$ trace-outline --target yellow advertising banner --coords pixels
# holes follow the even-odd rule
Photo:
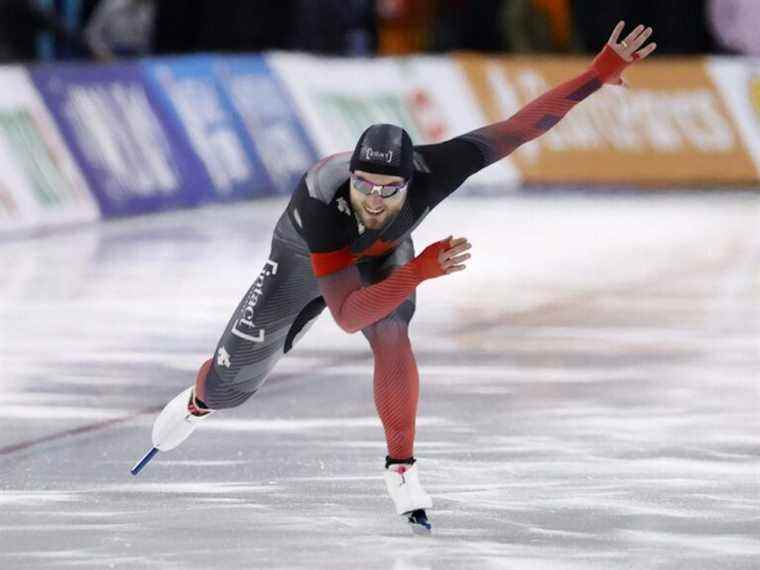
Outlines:
[[[521,147],[509,158],[527,183],[670,185],[753,184],[758,183],[758,171],[742,138],[733,117],[707,71],[706,62],[700,59],[661,59],[631,67],[624,75],[631,88],[607,86],[578,105],[553,129],[538,139]],[[553,87],[583,72],[591,62],[584,59],[522,58],[503,58],[461,54],[455,56],[490,122],[505,120],[523,106]]]
[[[760,123],[760,76],[752,76],[749,81],[750,96],[752,104],[756,114],[756,118]]]

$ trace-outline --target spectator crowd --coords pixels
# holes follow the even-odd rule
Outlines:
[[[0,0],[0,60],[6,62],[87,59],[109,60],[118,57],[199,52],[245,52],[269,50],[295,50],[324,54],[357,56],[401,54],[463,50],[504,53],[594,53],[607,38],[616,21],[623,19],[632,24],[642,22],[655,28],[659,54],[760,54],[760,34],[755,30],[760,19],[760,0],[162,0]]]

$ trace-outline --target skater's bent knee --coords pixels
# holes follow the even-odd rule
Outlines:
[[[408,341],[408,324],[403,320],[398,318],[390,317],[377,322],[367,327],[362,331],[372,346],[376,343],[381,342],[385,345],[389,344],[394,345],[404,343]]]

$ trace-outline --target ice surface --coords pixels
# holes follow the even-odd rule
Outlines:
[[[423,483],[435,499],[433,537],[414,537],[394,513],[381,479],[385,443],[371,398],[372,361],[363,336],[343,334],[325,314],[294,351],[281,361],[264,389],[244,406],[211,418],[180,448],[160,455],[135,479],[128,470],[150,445],[150,428],[157,409],[191,382],[241,296],[266,260],[270,233],[284,202],[275,200],[134,219],[0,245],[5,272],[0,280],[0,356],[3,366],[0,424],[0,567],[12,569],[85,568],[235,569],[242,568],[427,570],[431,569],[760,568],[760,195],[748,193],[552,194],[450,200],[434,211],[415,234],[418,248],[452,233],[471,238],[474,256],[468,271],[421,285],[412,333],[423,385],[416,450]]]

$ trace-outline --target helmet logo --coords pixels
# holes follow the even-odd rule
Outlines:
[[[361,158],[363,160],[373,162],[383,162],[389,164],[391,164],[393,160],[393,150],[382,151],[376,150],[368,146],[362,147]]]

